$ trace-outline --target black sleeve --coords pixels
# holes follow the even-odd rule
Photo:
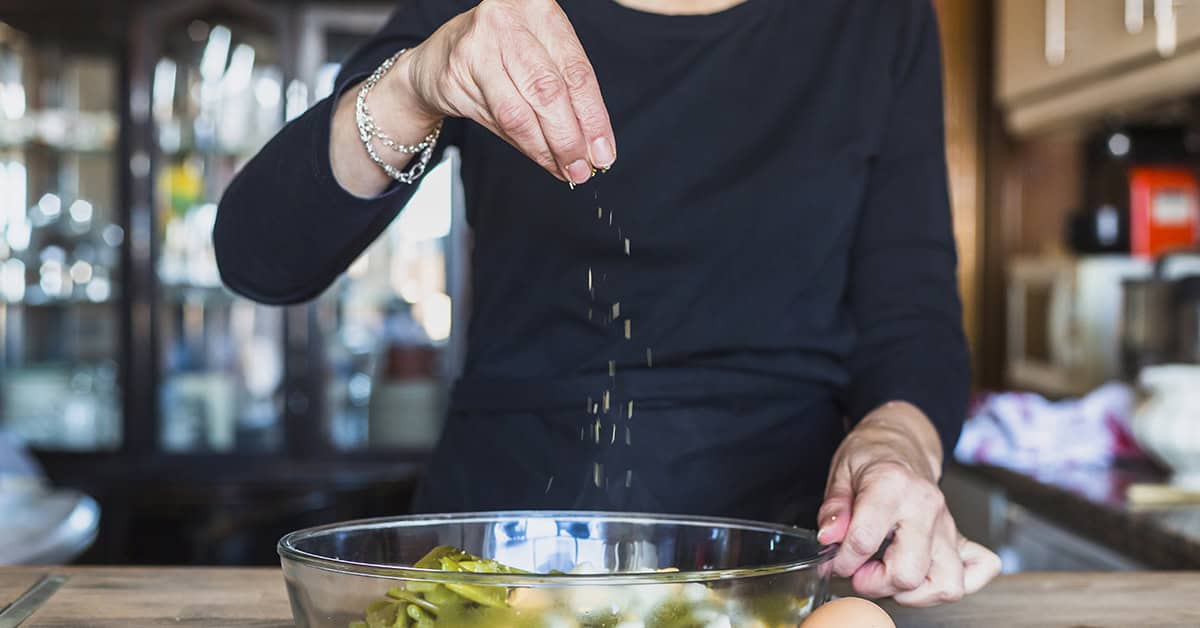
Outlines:
[[[950,209],[945,156],[940,45],[936,17],[930,0],[897,2],[908,7],[894,69],[893,96],[880,150],[872,167],[854,247],[848,297],[858,338],[852,359],[849,410],[854,421],[887,401],[907,401],[922,410],[936,426],[947,453],[953,450],[967,411],[970,379],[968,351],[963,332],[956,274],[957,261]]]
[[[213,235],[217,261],[223,282],[233,291],[257,301],[270,304],[291,304],[311,299],[325,290],[392,221],[414,192],[416,185],[394,184],[384,193],[374,198],[360,198],[345,191],[333,176],[329,155],[333,105],[344,92],[366,78],[390,55],[421,42],[442,24],[475,3],[464,0],[410,0],[401,4],[379,31],[344,62],[333,94],[288,124],[237,174],[221,199]],[[444,146],[453,141],[456,121],[448,120],[441,145],[433,157],[433,164],[441,160]]]

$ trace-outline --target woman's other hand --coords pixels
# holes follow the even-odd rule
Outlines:
[[[955,601],[980,589],[1000,572],[1000,559],[987,549],[960,536],[938,484],[943,451],[931,422],[913,405],[898,402],[886,404],[868,415],[849,433],[834,456],[824,502],[819,513],[820,542],[842,544],[832,566],[836,575],[849,578],[856,593],[873,598],[893,597],[897,603],[908,606],[929,606]],[[881,558],[876,555],[887,542]]]

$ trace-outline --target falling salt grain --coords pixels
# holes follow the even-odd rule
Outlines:
[[[634,402],[632,400],[628,402],[627,415],[627,419],[631,419],[633,415],[633,404]]]
[[[602,207],[598,207],[597,212],[598,210],[598,219],[602,220],[603,216],[603,209]]]
[[[627,319],[625,321],[625,329],[624,333],[625,335],[625,339],[627,340],[631,339],[631,320]]]
[[[601,485],[602,466],[599,462],[594,463],[593,474],[594,484],[598,489]]]
[[[627,446],[631,446],[631,429],[627,426],[625,430],[625,443]]]
[[[652,349],[647,348],[646,352],[647,360],[647,367],[653,367]]]
[[[615,443],[616,439],[617,427],[615,423],[612,426],[612,431],[610,441],[610,445],[616,444]]]
[[[593,277],[591,268],[589,267],[587,271],[587,281],[588,289],[589,293],[593,292]]]
[[[610,393],[607,389],[603,395],[602,405],[604,412],[608,413],[610,406]]]
[[[615,377],[616,367],[615,361],[611,360],[608,362],[609,372],[609,377]]]
[[[613,304],[612,309],[612,317],[614,320],[620,317],[620,302],[618,302]]]
[[[629,256],[630,254],[630,242],[629,238],[625,238],[624,241],[624,249],[625,255]]]
[[[549,493],[552,486],[554,480],[554,476],[551,476],[548,481],[545,491],[545,493]]]
[[[626,488],[630,488],[632,484],[632,480],[633,474],[632,470],[627,470],[626,475],[625,484]]]
[[[594,438],[595,443],[599,445],[600,439],[600,434],[602,427],[600,420],[597,418],[593,426]]]

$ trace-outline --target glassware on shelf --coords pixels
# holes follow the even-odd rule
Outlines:
[[[385,311],[385,323],[374,382],[370,389],[368,441],[372,448],[428,448],[435,444],[440,432],[442,405],[440,394],[442,389],[437,366],[438,354],[436,347],[425,330],[412,316],[410,306],[402,300],[389,306]]]
[[[192,15],[166,18],[181,28],[163,27],[160,58],[150,61],[149,110],[155,135],[155,220],[159,245],[155,268],[158,284],[159,339],[161,372],[159,397],[160,447],[171,452],[277,451],[283,444],[283,317],[281,309],[264,307],[234,296],[222,285],[211,240],[219,198],[235,173],[283,124],[283,75],[277,36],[262,30],[256,20],[227,15],[219,22]]]
[[[109,450],[121,446],[122,398],[117,361],[119,275],[124,232],[116,213],[115,159],[117,66],[115,57],[76,52],[66,44],[28,39],[11,29],[0,29],[0,396],[0,428],[11,429],[38,448],[66,450]]]
[[[385,233],[363,253],[316,305],[327,360],[326,409],[331,439],[337,449],[428,449],[436,443],[442,423],[452,371],[449,356],[454,307],[448,266],[461,253],[452,237],[453,192],[456,158],[452,155],[425,175],[416,194]]]

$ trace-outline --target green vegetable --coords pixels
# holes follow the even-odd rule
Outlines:
[[[642,624],[646,628],[704,628],[718,622],[727,625],[794,626],[807,609],[810,599],[779,593],[770,593],[743,600],[728,600],[699,585],[654,585],[650,588],[658,593],[647,598],[636,593],[595,598],[590,591],[578,589],[512,589],[508,587],[450,582],[444,583],[411,581],[387,591],[386,597],[369,605],[362,620],[351,622],[348,628],[547,628],[554,625],[572,628],[613,628],[630,621]],[[525,574],[529,573],[495,561],[475,556],[455,547],[439,545],[414,564],[417,568],[458,573],[498,574]],[[581,609],[578,594],[588,598]]]

